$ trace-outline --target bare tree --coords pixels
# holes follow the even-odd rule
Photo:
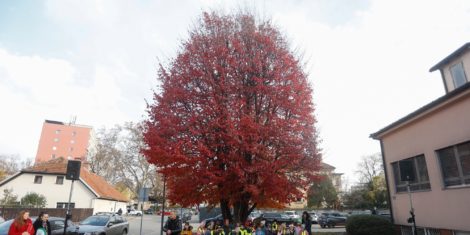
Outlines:
[[[96,150],[87,158],[90,163],[90,170],[95,173],[105,178],[109,183],[114,184],[123,181],[123,177],[120,173],[121,169],[120,168],[121,166],[120,161],[122,153],[118,147],[120,139],[119,138],[120,132],[122,131],[122,127],[118,125],[114,127],[109,129],[103,128],[99,129],[96,134]]]
[[[32,159],[28,158],[29,159],[22,159],[19,155],[15,154],[14,155],[10,155],[2,154],[4,155],[0,155],[0,181],[18,172],[23,169],[27,168],[33,165]]]
[[[119,185],[120,190],[128,190],[133,193],[133,196],[137,196],[140,189],[144,187],[152,187],[153,196],[158,197],[161,186],[161,178],[158,178],[155,167],[148,163],[147,159],[141,154],[141,150],[145,147],[142,137],[142,125],[139,123],[127,122],[122,125],[117,125],[110,129],[102,128],[97,132],[97,144],[96,151],[89,158],[91,171],[103,177],[109,182],[115,185]]]
[[[141,154],[141,150],[145,147],[142,134],[143,132],[142,125],[139,123],[126,122],[123,126],[120,139],[119,148],[121,152],[121,157],[119,163],[121,172],[126,180],[124,183],[137,194],[138,190],[146,186],[151,186],[152,178],[156,178],[156,170],[153,165],[149,164],[145,156]]]
[[[359,177],[361,183],[368,183],[373,181],[374,177],[376,177],[384,173],[382,158],[380,153],[375,153],[375,154],[363,156],[360,161],[357,167],[356,174],[360,176]]]

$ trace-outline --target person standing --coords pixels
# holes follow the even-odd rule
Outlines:
[[[308,234],[309,235],[313,234],[312,233],[311,230],[312,224],[312,220],[310,214],[306,211],[304,211],[302,215],[302,224],[304,224],[304,227]]]
[[[37,235],[38,235],[38,230],[43,230],[43,233],[47,235],[51,235],[51,228],[50,223],[48,220],[49,216],[47,213],[43,212],[41,212],[36,220],[33,224],[34,230],[35,230]]]
[[[166,232],[167,235],[180,235],[182,229],[181,226],[181,222],[179,218],[177,217],[175,212],[172,212],[169,217],[165,223],[164,228],[163,226],[163,231]]]
[[[17,216],[13,222],[10,226],[9,230],[8,235],[34,235],[35,230],[34,229],[31,219],[29,217],[29,212],[25,210],[22,210]]]

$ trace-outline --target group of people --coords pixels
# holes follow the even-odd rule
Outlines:
[[[255,224],[250,223],[240,224],[242,223],[231,224],[227,218],[222,225],[211,222],[208,224],[202,223],[195,232],[187,221],[182,227],[181,222],[174,212],[172,213],[162,229],[168,235],[193,235],[194,232],[198,235],[310,235],[312,234],[311,230],[312,224],[311,218],[309,213],[305,212],[302,215],[302,223],[290,223],[292,224],[280,223],[275,220],[268,224],[265,220],[259,221]]]
[[[49,220],[49,215],[43,212],[40,213],[37,219],[33,223],[29,216],[29,212],[23,209],[17,216],[14,220],[9,229],[8,235],[51,235],[51,228]]]

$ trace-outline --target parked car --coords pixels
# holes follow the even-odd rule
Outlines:
[[[248,217],[248,221],[252,222],[255,219],[261,216],[261,213],[256,211],[253,211],[253,213],[252,211]]]
[[[204,223],[206,227],[212,222],[214,222],[216,226],[217,225],[221,225],[219,226],[223,225],[223,218],[222,214],[220,214],[214,217],[203,220],[203,224]]]
[[[177,214],[177,215],[181,220],[183,223],[188,222],[192,219],[192,214],[188,212],[183,212],[182,216],[181,214]]]
[[[311,217],[312,223],[314,224],[318,224],[318,215],[314,212],[309,212],[309,213]]]
[[[347,217],[343,216],[339,213],[335,212],[329,213],[322,213],[320,217],[318,219],[318,224],[323,228],[327,228],[325,227],[331,228],[340,225],[346,225]]]
[[[139,210],[132,210],[126,215],[133,216],[142,216],[143,212]]]
[[[168,216],[171,215],[172,212],[170,211],[165,211],[164,214],[164,216]],[[157,214],[157,215],[161,215],[162,213],[162,211],[158,211]]]
[[[154,214],[154,210],[150,209],[148,209],[144,211],[144,214],[149,214],[150,215]]]
[[[286,215],[286,214],[274,212],[268,212],[270,213],[265,213],[261,214],[258,218],[254,219],[254,224],[256,224],[260,222],[261,221],[266,221],[267,224],[271,224],[272,222],[276,221],[279,223],[283,223],[290,224],[295,222],[297,221],[293,219]]]
[[[96,212],[95,215],[113,215],[116,213],[112,212]]]
[[[57,217],[49,217],[49,221],[51,225],[51,235],[63,235],[65,222],[65,218]],[[0,224],[0,235],[7,235],[10,227],[13,222],[14,219],[10,219]],[[67,235],[76,235],[76,226],[70,221],[68,221]],[[37,217],[30,217],[33,222],[35,221]]]
[[[129,223],[122,216],[116,215],[95,215],[89,217],[84,220],[77,226],[77,230],[78,234],[82,235],[87,234],[92,235],[96,234],[96,235],[100,234],[113,235],[126,235],[129,230]]]
[[[285,214],[291,218],[297,221],[300,219],[300,215],[296,213],[298,212],[295,211],[285,211]]]

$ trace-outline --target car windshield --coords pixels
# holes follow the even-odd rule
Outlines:
[[[105,226],[109,220],[109,217],[107,216],[92,216],[90,217],[89,217],[80,223],[82,225],[100,226]]]
[[[267,213],[262,217],[271,218],[280,217],[279,214],[275,213]]]
[[[261,214],[254,212],[253,212],[249,215],[252,217],[257,217]]]
[[[294,215],[294,212],[286,212],[287,215]]]
[[[6,221],[0,224],[0,234],[8,234],[9,228],[11,224],[13,221],[14,220],[9,220],[7,221]]]

